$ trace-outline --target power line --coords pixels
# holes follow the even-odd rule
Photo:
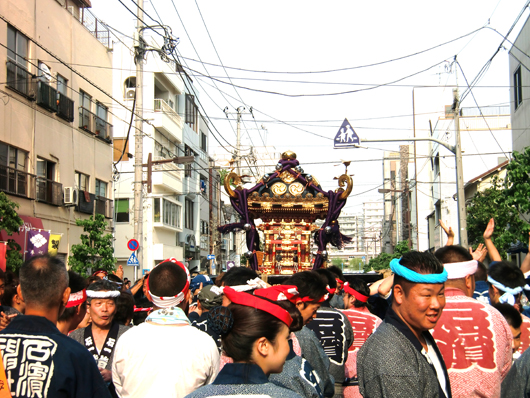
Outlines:
[[[484,75],[489,68],[492,62],[495,57],[503,47],[503,45],[507,38],[515,27],[530,3],[530,0],[525,3],[525,5],[519,13],[514,22],[513,22],[506,35],[502,35],[503,39],[493,54],[484,65],[478,73],[470,84],[468,84],[468,88],[464,92],[461,97],[461,103],[471,90],[471,88],[475,86],[478,82]],[[492,30],[496,32],[493,28]]]
[[[317,74],[339,72],[348,70],[352,70],[376,66],[397,61],[418,55],[454,42],[471,35],[485,28],[484,26],[483,26],[457,38],[448,41],[431,47],[427,49],[399,57],[384,61],[368,64],[357,66],[326,70],[314,71],[271,71],[247,69],[238,67],[222,66],[228,69],[237,70],[247,72],[277,74]],[[206,63],[201,60],[200,61],[190,58],[184,58],[187,60],[213,66],[221,67],[221,65],[212,63]]]
[[[479,106],[475,96],[470,86],[461,66],[459,62],[455,60],[456,63],[462,73],[462,75],[468,87],[470,93],[485,123],[490,133],[501,150],[508,159],[510,158],[504,151],[497,139],[491,130],[487,121],[483,114],[481,109]]]
[[[200,16],[202,21],[211,43],[218,58],[220,63],[221,64],[226,75],[232,85],[233,85],[232,79],[230,77],[223,63],[215,45],[209,31],[201,11],[199,6],[197,0],[195,0],[195,3]],[[258,127],[256,121],[255,123],[258,130],[258,134],[265,148],[268,155],[268,151],[266,148],[265,143],[261,135]],[[238,91],[235,86],[233,86],[236,93],[241,101],[241,103],[245,104],[245,102]],[[249,132],[244,123],[243,124],[252,143],[252,139]]]
[[[191,68],[185,67],[189,70],[213,81],[215,81],[235,87],[250,91],[258,92],[260,93],[276,95],[288,97],[318,97],[333,96],[356,93],[393,85],[393,84],[407,79],[425,72],[444,63],[449,61],[445,59],[437,63],[419,71],[413,73],[392,81],[375,85],[371,87],[363,88],[355,90],[351,90],[329,93],[320,93],[298,94],[292,94],[267,90],[258,89],[232,84],[202,73]]]

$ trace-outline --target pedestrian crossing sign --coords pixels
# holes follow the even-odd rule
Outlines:
[[[349,121],[345,118],[341,126],[334,139],[334,148],[336,149],[357,147],[360,143],[360,138],[350,124]]]
[[[138,258],[137,257],[134,251],[129,258],[127,262],[127,265],[130,266],[138,266],[139,264]]]

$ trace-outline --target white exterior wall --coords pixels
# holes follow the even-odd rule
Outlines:
[[[496,166],[504,160],[503,155],[494,153],[490,155],[488,153],[504,151],[508,154],[511,153],[511,147],[510,120],[508,114],[499,116],[485,116],[493,133],[488,132],[486,124],[482,118],[464,116],[460,118],[461,141],[463,156],[463,169],[464,183]],[[447,226],[451,226],[455,234],[455,242],[459,242],[458,217],[456,195],[456,171],[454,155],[446,148],[433,142],[433,162],[437,154],[439,157],[440,167],[438,175],[433,172],[431,192],[433,206],[424,217],[436,210],[436,202],[440,201],[441,214],[434,214],[434,226],[432,226],[429,247],[436,249],[446,244],[447,237],[438,223],[440,217]],[[454,123],[453,119],[440,118],[434,129],[433,137],[454,144]],[[493,130],[496,122],[498,128],[506,125],[506,129]],[[483,154],[474,156],[466,155]]]
[[[522,152],[526,147],[530,146],[530,131],[528,127],[530,124],[530,106],[528,88],[530,85],[530,74],[524,66],[521,66],[522,94],[523,101],[515,110],[514,95],[514,91],[513,87],[514,81],[513,75],[517,68],[523,63],[528,67],[528,59],[526,54],[530,54],[530,20],[528,18],[514,43],[514,46],[510,49],[509,66],[510,97],[511,119],[513,132],[512,133],[513,151]]]
[[[184,217],[184,203],[180,196],[184,191],[183,183],[185,179],[182,165],[168,164],[153,166],[152,181],[152,193],[148,194],[144,189],[143,214],[143,253],[138,256],[142,270],[150,270],[159,262],[170,257],[184,261],[184,250],[179,241],[179,234],[183,231]],[[183,83],[170,64],[163,63],[158,57],[150,54],[144,66],[143,85],[143,118],[152,122],[143,124],[144,137],[143,142],[143,163],[146,164],[150,152],[153,160],[161,160],[170,156],[183,156],[182,148],[183,138],[183,109],[181,117],[177,111],[181,108],[172,110],[166,107],[172,99],[175,109],[183,102]],[[134,237],[134,158],[124,157],[117,166],[120,176],[114,185],[116,199],[129,198],[129,223],[116,223],[116,247],[115,254],[120,264],[124,265],[131,253],[126,246],[127,241]],[[119,43],[115,43],[114,56],[114,79],[113,90],[115,97],[131,108],[133,104],[133,99],[126,99],[125,79],[135,76],[135,66],[130,50]],[[155,222],[154,213],[154,198],[165,199],[180,206],[180,229],[164,224],[162,213],[160,222]],[[132,114],[120,107],[120,116],[122,120],[116,122],[115,137],[126,138]],[[129,137],[128,153],[135,154],[134,121]],[[165,108],[155,111],[155,98],[163,99]],[[125,266],[125,277],[134,278],[134,268]],[[162,158],[158,152],[157,143],[163,146],[168,152]],[[144,180],[147,176],[146,169],[144,169]]]

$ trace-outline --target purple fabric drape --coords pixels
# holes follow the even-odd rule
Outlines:
[[[313,269],[318,269],[323,265],[324,259],[322,253],[330,242],[334,247],[342,248],[342,241],[350,241],[352,239],[341,234],[337,219],[346,202],[346,199],[340,199],[341,192],[336,193],[332,191],[325,192],[294,169],[300,163],[295,159],[284,160],[283,159],[278,162],[283,167],[271,174],[267,181],[261,181],[253,187],[249,189],[235,190],[236,197],[230,199],[232,205],[241,218],[241,222],[224,225],[218,228],[219,232],[224,234],[234,230],[243,228],[245,224],[250,224],[251,228],[246,233],[246,241],[248,249],[251,254],[249,258],[249,264],[252,269],[258,271],[258,266],[257,257],[255,253],[259,248],[259,235],[254,223],[254,219],[250,218],[247,203],[248,195],[259,189],[269,181],[279,176],[283,171],[287,171],[297,178],[296,179],[307,186],[309,185],[329,199],[328,212],[324,223],[315,235],[315,242],[318,248],[317,254],[314,262]],[[331,226],[331,233],[326,233],[325,228]]]

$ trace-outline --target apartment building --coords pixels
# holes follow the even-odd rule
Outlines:
[[[191,271],[208,271],[207,256],[213,249],[212,233],[216,230],[219,217],[220,184],[218,174],[208,155],[208,142],[210,134],[209,120],[200,112],[199,95],[191,79],[174,60],[163,61],[157,53],[149,53],[144,65],[143,82],[143,163],[146,165],[149,155],[154,162],[185,156],[193,156],[195,160],[188,164],[167,163],[154,165],[151,177],[151,193],[144,189],[143,202],[143,238],[140,244],[141,250],[138,257],[142,271],[150,270],[160,261],[172,257],[187,263]],[[127,241],[134,236],[134,201],[133,186],[135,137],[129,126],[131,112],[123,109],[115,126],[114,157],[119,176],[115,183],[116,211],[116,246],[115,253],[119,264],[125,265],[131,253],[127,248]],[[114,95],[132,109],[137,85],[131,40],[124,37],[122,43],[114,43]],[[144,38],[149,42],[152,48],[161,47],[160,39],[146,30]],[[133,267],[125,267],[126,276],[133,276]],[[143,172],[147,181],[147,168]]]
[[[110,109],[112,86],[112,56],[109,32],[90,10],[90,0],[2,0],[0,4],[0,80],[4,82],[0,88],[0,189],[20,206],[18,210],[24,224],[15,240],[25,249],[25,235],[29,229],[43,229],[62,236],[58,249],[59,256],[66,260],[72,245],[80,243],[82,228],[75,225],[75,220],[95,214],[104,214],[111,228],[113,215],[112,188],[112,168],[113,116]]]

